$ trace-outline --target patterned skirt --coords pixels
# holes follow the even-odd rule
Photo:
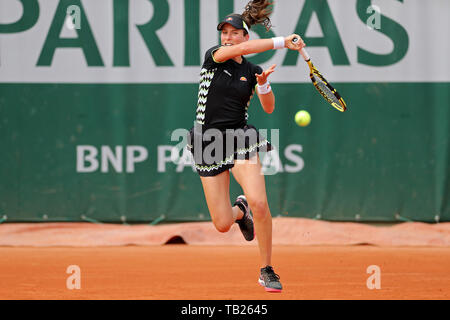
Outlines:
[[[215,176],[234,167],[235,160],[248,160],[252,158],[259,152],[267,152],[272,150],[273,148],[269,141],[252,125],[247,124],[242,129],[228,129],[226,130],[212,129],[205,130],[202,125],[192,127],[187,138],[187,148],[193,155],[196,170],[200,176]]]

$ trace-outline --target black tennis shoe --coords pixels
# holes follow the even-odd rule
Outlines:
[[[236,205],[241,209],[244,214],[242,219],[238,220],[236,220],[236,223],[238,223],[240,229],[244,237],[247,241],[252,241],[255,237],[254,224],[252,215],[251,215],[249,206],[245,196],[243,195],[239,195],[241,196],[238,196],[234,204],[235,205]]]
[[[269,292],[278,293],[282,291],[282,286],[280,282],[280,277],[276,274],[271,266],[266,266],[265,268],[261,268],[261,271],[260,276],[258,280],[259,284],[263,286],[265,289],[265,291]]]

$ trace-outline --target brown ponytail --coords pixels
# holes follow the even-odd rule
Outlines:
[[[241,16],[249,27],[249,29],[252,25],[259,24],[263,24],[268,32],[272,26],[271,22],[269,17],[272,12],[272,8],[267,8],[273,4],[273,2],[266,0],[251,0],[246,6],[244,11]]]

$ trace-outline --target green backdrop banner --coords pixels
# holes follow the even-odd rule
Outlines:
[[[192,127],[195,116],[197,85],[174,84],[170,85],[32,84],[1,84],[0,161],[0,214],[7,216],[9,221],[77,220],[92,219],[100,221],[153,221],[161,217],[168,221],[205,220],[209,217],[199,177],[193,170],[185,153],[185,160],[176,158],[183,153],[172,151],[182,140],[171,141],[172,133]],[[250,107],[249,122],[261,129],[266,129],[269,140],[279,141],[278,155],[265,163],[276,170],[267,171],[266,180],[271,210],[274,216],[305,217],[331,220],[392,221],[403,219],[430,221],[450,219],[450,152],[449,127],[450,84],[416,83],[412,84],[338,83],[338,87],[349,104],[349,112],[341,113],[329,108],[309,84],[273,84],[277,99],[277,108],[273,114],[267,115],[255,100]],[[298,109],[308,110],[313,117],[309,127],[298,127],[293,120]],[[239,195],[238,184],[232,183],[232,196]]]

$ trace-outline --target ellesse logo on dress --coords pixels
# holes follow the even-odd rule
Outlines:
[[[241,76],[240,81],[247,81],[247,78],[246,77],[242,77]]]

